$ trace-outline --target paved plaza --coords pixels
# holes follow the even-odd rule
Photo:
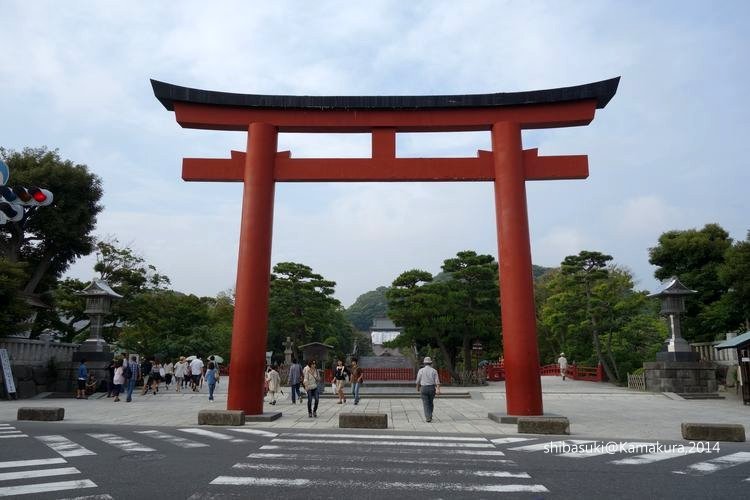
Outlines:
[[[542,377],[544,412],[569,417],[572,436],[603,438],[681,440],[680,422],[737,423],[745,425],[746,433],[750,434],[750,406],[744,406],[731,388],[723,400],[685,400],[674,394],[637,392],[605,383],[565,380],[555,377]],[[309,418],[305,404],[292,405],[288,397],[280,399],[276,405],[266,404],[265,411],[281,411],[282,417],[272,422],[248,423],[248,427],[279,429],[338,429],[338,413],[343,412],[368,412],[387,413],[389,428],[396,431],[475,434],[517,434],[516,425],[498,424],[488,418],[488,412],[505,412],[505,386],[501,381],[480,387],[442,387],[445,394],[468,393],[470,397],[437,397],[435,404],[435,414],[431,424],[424,421],[421,402],[408,388],[400,388],[405,397],[383,394],[384,389],[373,387],[370,399],[367,384],[363,387],[361,404],[354,406],[350,398],[343,406],[330,397],[321,398],[317,418]],[[202,409],[226,409],[227,377],[219,383],[215,402],[209,402],[205,387],[201,393],[167,391],[163,389],[156,395],[135,395],[132,403],[121,402],[117,403],[98,394],[88,400],[64,399],[35,399],[0,402],[0,422],[15,422],[17,409],[23,406],[56,406],[65,408],[65,423],[165,426],[193,426],[197,424],[197,412]]]

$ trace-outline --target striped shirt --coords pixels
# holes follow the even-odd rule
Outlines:
[[[426,365],[418,371],[416,379],[416,384],[422,386],[439,386],[440,384],[438,373],[435,369],[428,365]]]

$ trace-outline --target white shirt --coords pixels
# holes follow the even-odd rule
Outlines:
[[[558,358],[557,362],[561,369],[563,369],[567,367],[568,363],[566,358],[562,356]]]
[[[416,384],[422,386],[439,386],[440,384],[438,373],[436,370],[429,365],[426,365],[418,371],[416,379]]]
[[[204,365],[204,364],[201,359],[197,358],[190,362],[191,374],[194,375],[201,375],[203,371]]]

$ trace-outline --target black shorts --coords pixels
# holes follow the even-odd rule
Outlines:
[[[79,380],[81,379],[77,380],[77,384],[78,390],[85,390],[86,388],[86,380]]]

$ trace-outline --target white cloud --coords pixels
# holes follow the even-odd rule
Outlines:
[[[529,211],[534,263],[556,266],[564,256],[588,249],[609,253],[644,280],[650,279],[647,251],[662,231],[719,222],[735,237],[744,238],[750,206],[747,195],[748,124],[741,104],[750,70],[742,57],[750,39],[746,27],[750,6],[742,2],[722,2],[711,6],[673,1],[648,4],[607,1],[558,2],[426,1],[318,2],[180,2],[180,7],[150,2],[75,2],[60,8],[56,2],[4,1],[0,18],[0,111],[0,147],[59,146],[62,156],[86,164],[103,179],[105,195],[97,233],[118,235],[171,277],[177,289],[210,295],[234,285],[241,185],[182,183],[179,170],[182,157],[228,157],[230,149],[245,149],[245,134],[181,129],[152,95],[148,78],[199,88],[249,93],[327,95],[468,93],[527,90],[572,85],[623,75],[617,95],[588,127],[524,132],[524,143],[544,154],[589,154],[591,176],[585,181],[528,183]],[[345,303],[413,266],[437,272],[442,260],[466,248],[496,253],[493,186],[486,184],[278,185],[273,260],[300,260],[339,283],[337,292]],[[469,155],[489,146],[488,133],[398,137],[398,156]],[[291,149],[293,156],[365,156],[369,151],[369,138],[283,134],[279,139],[279,149]],[[87,278],[92,273],[83,263],[75,266]]]

